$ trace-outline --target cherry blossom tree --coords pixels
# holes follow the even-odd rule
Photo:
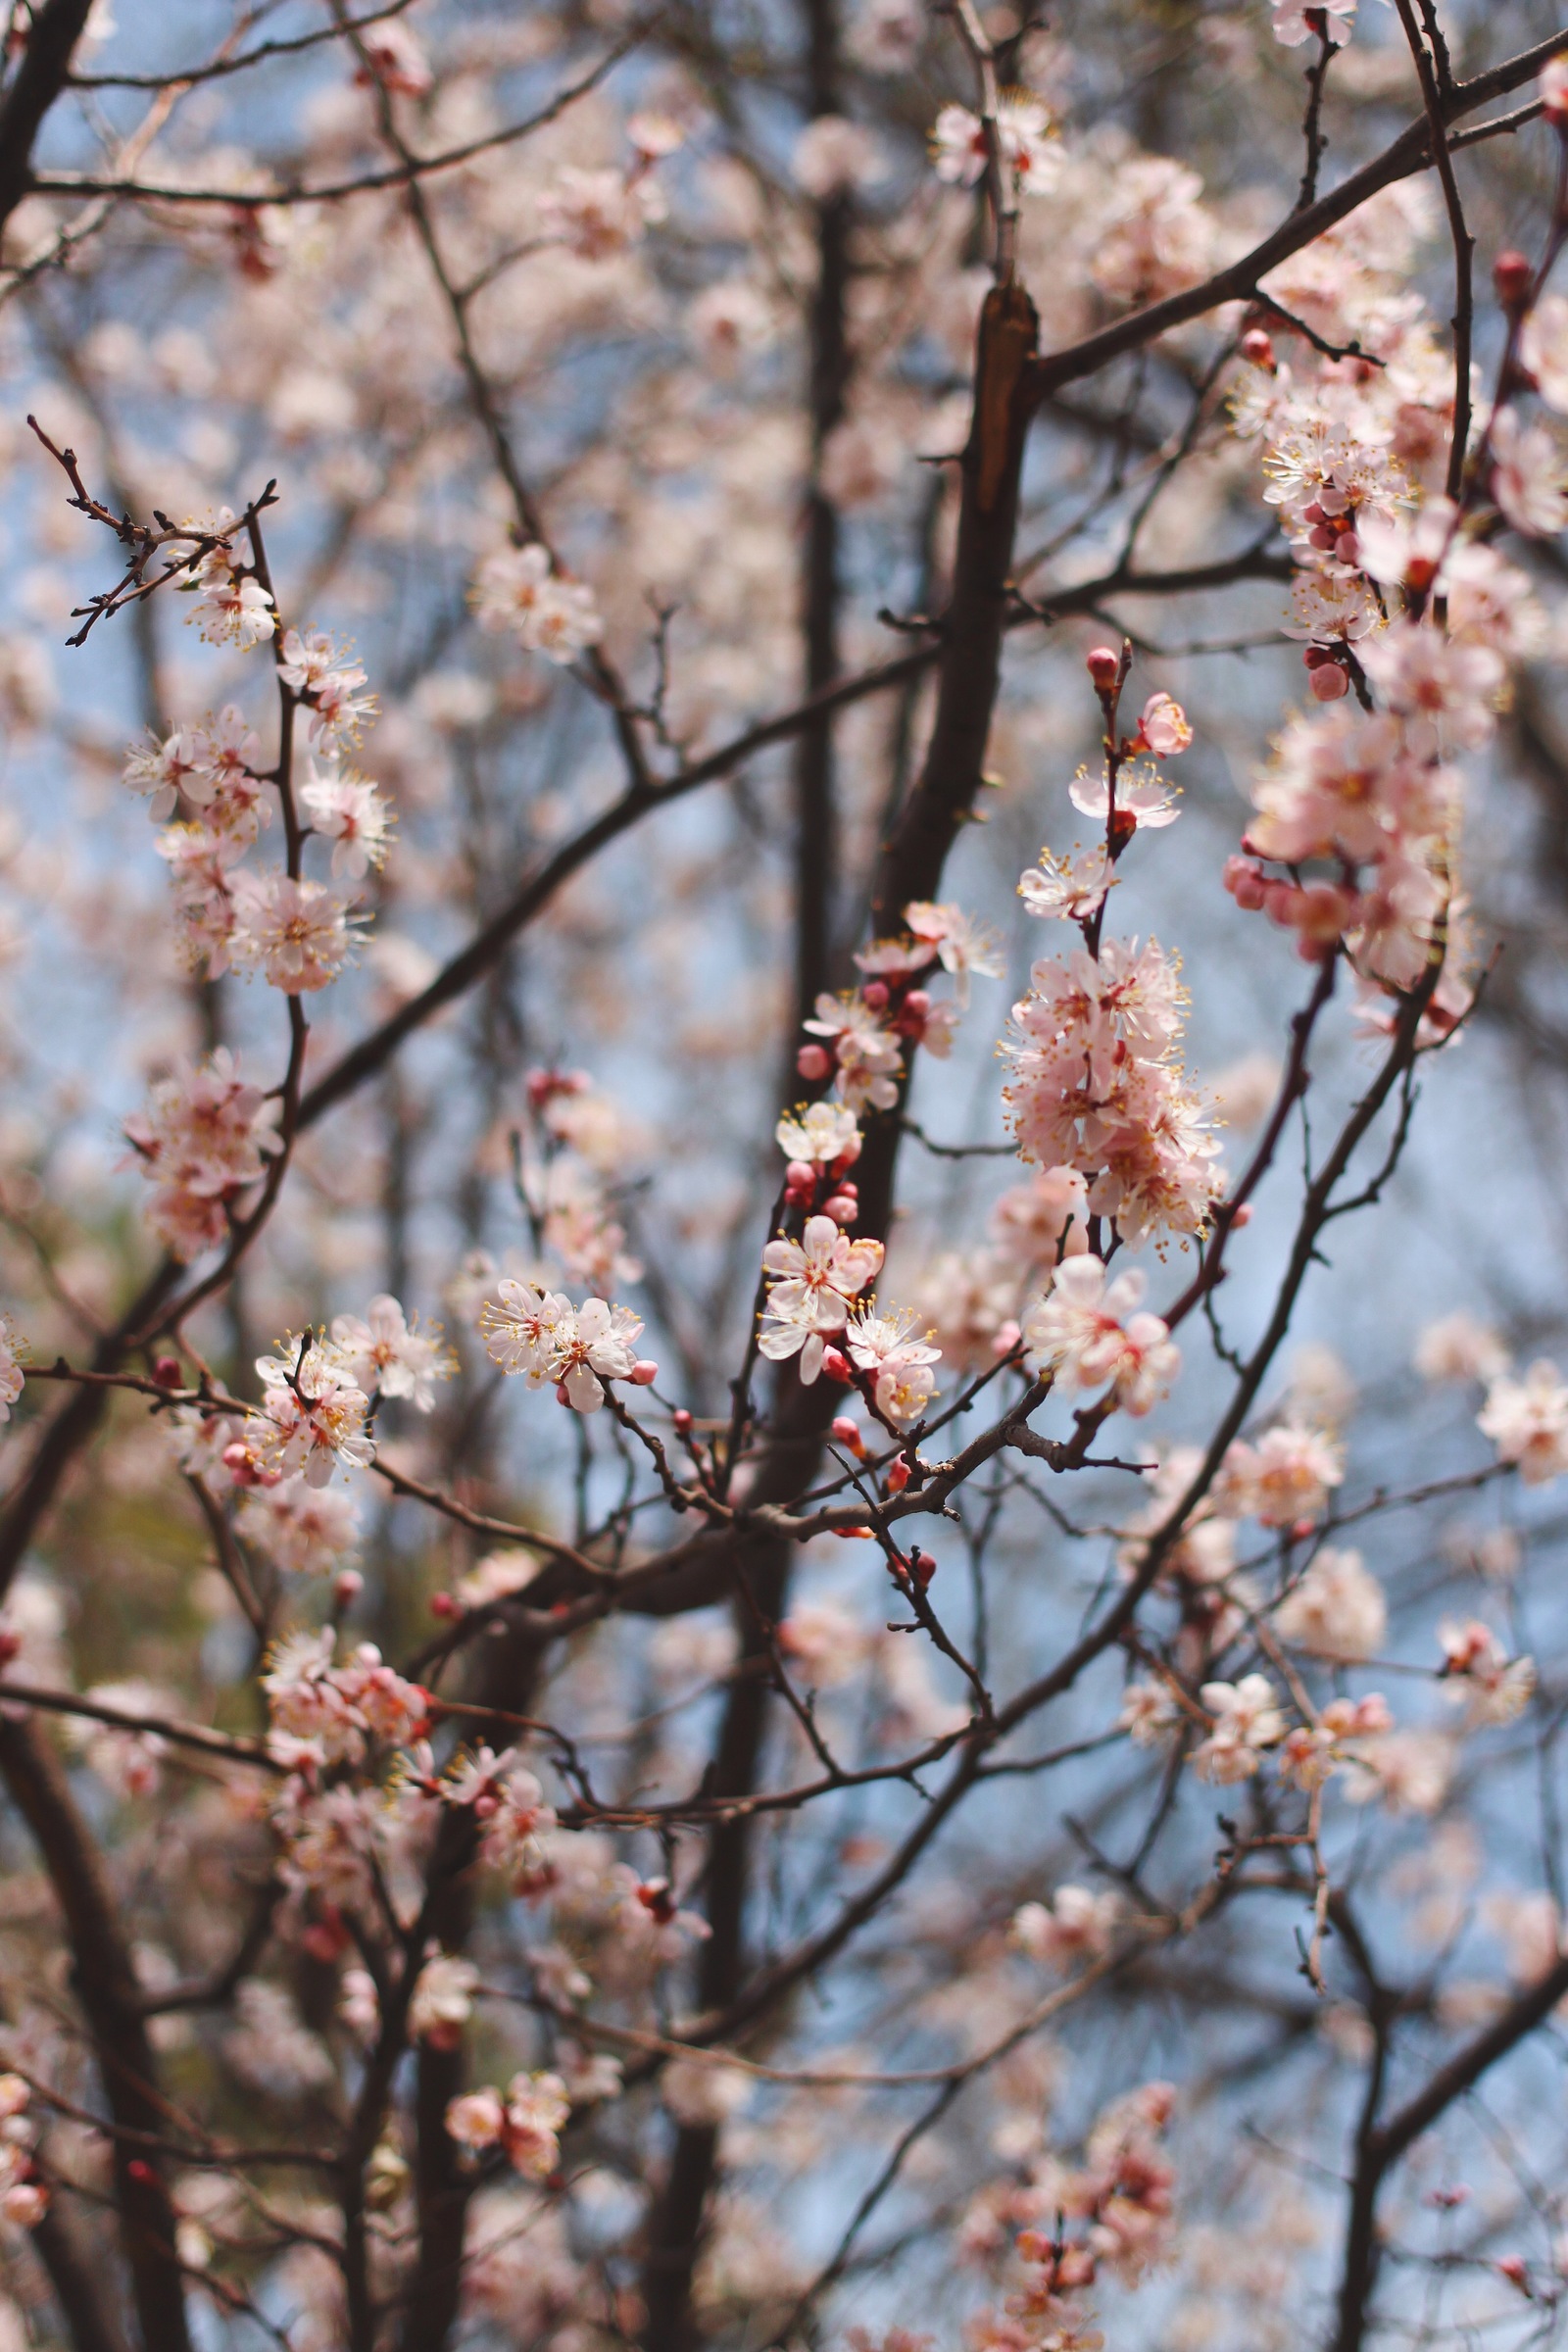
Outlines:
[[[1568,1466],[1561,1154],[1568,607],[1568,26],[1533,6],[1115,0],[1100,11],[920,0],[477,1],[10,0],[0,110],[0,449],[6,471],[0,847],[0,2348],[200,2352],[847,2346],[864,2352],[1556,2343],[1568,2319],[1561,2012],[1568,1997],[1562,1477]]]

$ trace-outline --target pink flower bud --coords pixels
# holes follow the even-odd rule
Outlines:
[[[693,1416],[687,1408],[677,1408],[671,1416],[673,1428],[678,1435],[685,1436],[690,1433],[694,1425]]]
[[[1112,648],[1102,646],[1092,649],[1086,658],[1086,666],[1097,691],[1104,694],[1115,686],[1121,662],[1118,653]]]
[[[557,1384],[555,1394],[557,1401],[563,1406],[569,1407],[571,1401],[569,1392],[564,1381]]]
[[[243,1441],[235,1441],[224,1448],[221,1458],[235,1484],[242,1487],[253,1487],[260,1483],[260,1473]]]
[[[813,1043],[803,1047],[798,1054],[796,1065],[798,1073],[808,1084],[818,1084],[827,1078],[833,1066],[832,1058],[823,1047]]]
[[[336,1576],[333,1587],[335,1602],[339,1608],[348,1608],[364,1590],[364,1576],[359,1570],[345,1569]]]
[[[1495,2266],[1498,2275],[1527,2296],[1532,2295],[1527,2265],[1522,2257],[1515,2253],[1498,2259]]]
[[[1534,283],[1534,269],[1528,257],[1516,249],[1508,248],[1496,255],[1493,269],[1494,284],[1500,303],[1508,311],[1519,309],[1527,303]]]
[[[883,1010],[889,1003],[890,992],[886,983],[877,979],[865,981],[860,991],[863,1002],[873,1010]]]
[[[1262,869],[1252,860],[1243,857],[1233,856],[1226,860],[1222,876],[1224,886],[1242,909],[1248,911],[1260,911],[1266,902],[1267,881]]]
[[[889,1493],[896,1494],[902,1493],[907,1485],[911,1474],[909,1465],[904,1457],[900,1455],[889,1467],[886,1473],[885,1484]]]
[[[858,1213],[858,1198],[837,1192],[822,1204],[822,1211],[842,1227],[854,1225]]]
[[[651,1386],[658,1376],[658,1363],[651,1359],[638,1359],[634,1363],[629,1377],[632,1384],[641,1387]]]
[[[1253,327],[1243,336],[1240,348],[1243,357],[1251,364],[1272,373],[1276,371],[1278,363],[1271,337],[1261,327]]]
[[[462,1614],[461,1605],[451,1592],[440,1591],[430,1596],[429,1604],[430,1613],[439,1620],[453,1620]]]
[[[786,1167],[786,1181],[790,1190],[808,1194],[813,1189],[816,1181],[815,1171],[811,1164],[797,1160],[791,1160]]]
[[[841,1385],[849,1385],[853,1378],[852,1368],[847,1358],[838,1348],[830,1346],[824,1348],[821,1363],[821,1372],[830,1380]]]
[[[160,1355],[155,1361],[151,1377],[157,1385],[167,1388],[177,1388],[183,1385],[182,1369],[178,1359],[170,1355]]]
[[[1242,1230],[1252,1221],[1253,1211],[1251,1202],[1243,1202],[1235,1210],[1230,1220],[1231,1230],[1236,1231]]]
[[[846,1415],[835,1418],[831,1426],[831,1433],[835,1441],[858,1457],[863,1453],[863,1443],[858,1425]]]
[[[1344,668],[1335,663],[1312,669],[1309,680],[1310,691],[1315,700],[1326,703],[1343,699],[1348,691],[1348,678]]]
[[[1313,670],[1327,663],[1336,662],[1337,657],[1332,648],[1312,642],[1303,649],[1303,663],[1308,670]]]
[[[929,993],[923,989],[911,989],[904,1000],[904,1010],[913,1020],[923,1023],[930,1013],[932,1003]]]

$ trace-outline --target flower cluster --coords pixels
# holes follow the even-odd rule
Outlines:
[[[490,2087],[463,2094],[449,2103],[446,2113],[446,2131],[467,2157],[474,2159],[492,2147],[499,2147],[515,2172],[529,2180],[546,2180],[559,2169],[560,2134],[571,2111],[564,2082],[557,2073],[515,2074],[504,2095]]]
[[[157,846],[171,870],[179,946],[185,961],[216,978],[231,967],[261,970],[270,984],[292,995],[322,989],[342,968],[352,948],[353,895],[318,881],[274,870],[258,873],[240,863],[270,817],[272,782],[257,772],[260,743],[236,708],[228,705],[212,724],[179,728],[131,752],[124,772],[128,786],[149,798],[152,815],[166,821]],[[357,875],[385,856],[389,812],[372,783],[338,769],[335,751],[325,749],[326,764],[316,769],[301,796],[318,831],[334,840],[333,871]],[[305,645],[292,630],[284,643],[295,647],[298,659],[284,668],[320,701],[313,709],[313,730],[319,718],[324,748],[334,742],[336,729],[372,713],[373,699],[353,696],[364,671],[328,667],[330,642],[313,631]]]
[[[604,629],[591,589],[557,573],[550,552],[536,541],[499,551],[481,563],[471,593],[471,603],[480,627],[492,633],[511,633],[522,647],[562,665],[570,663],[580,652],[599,643]]]
[[[1148,1280],[1142,1269],[1130,1269],[1108,1281],[1101,1258],[1087,1253],[1065,1259],[1054,1274],[1050,1291],[1026,1310],[1022,1330],[1031,1369],[1051,1377],[1067,1394],[1106,1388],[1115,1406],[1136,1416],[1144,1415],[1168,1391],[1180,1369],[1180,1355],[1161,1317],[1140,1310]]]
[[[883,1263],[884,1246],[873,1238],[852,1242],[831,1215],[820,1213],[807,1218],[799,1244],[781,1236],[765,1245],[761,1263],[770,1280],[759,1341],[760,1351],[771,1361],[796,1360],[803,1385],[813,1385],[823,1368],[825,1350],[847,1328],[851,1304],[875,1278]],[[844,1360],[835,1348],[838,1370]]]
[[[1223,1180],[1213,1164],[1218,1151],[1194,1091],[1185,1083],[1177,1051],[1185,997],[1173,962],[1152,940],[1143,947],[1110,939],[1095,955],[1083,948],[1069,957],[1041,959],[1032,966],[1030,994],[1015,1005],[1004,1052],[1010,1073],[1002,1098],[1022,1157],[1048,1168],[1072,1167],[1087,1179],[1089,1211],[1111,1220],[1124,1241],[1201,1231]]]
[[[525,1374],[531,1388],[553,1383],[559,1400],[581,1414],[594,1414],[603,1406],[608,1383],[618,1380],[646,1387],[657,1375],[657,1365],[636,1357],[633,1345],[643,1330],[643,1321],[630,1310],[592,1297],[576,1309],[563,1293],[540,1292],[524,1282],[506,1277],[499,1283],[497,1298],[486,1300],[479,1320],[490,1356],[508,1374]]]
[[[1442,487],[1452,427],[1452,371],[1419,304],[1402,288],[1400,268],[1419,223],[1419,199],[1390,191],[1278,270],[1263,290],[1279,301],[1278,331],[1298,319],[1355,356],[1328,359],[1304,344],[1295,365],[1282,361],[1262,324],[1243,338],[1252,372],[1236,397],[1238,429],[1264,442],[1265,498],[1282,512],[1297,565],[1294,635],[1304,639],[1309,689],[1317,702],[1343,705],[1353,684],[1366,707],[1293,720],[1253,794],[1257,813],[1225,878],[1238,903],[1295,931],[1302,956],[1321,959],[1345,945],[1361,976],[1377,990],[1409,990],[1441,952],[1455,864],[1460,794],[1452,758],[1488,741],[1510,662],[1539,642],[1543,622],[1527,577],[1491,544],[1496,518],[1454,504]],[[1491,492],[1501,517],[1528,536],[1564,527],[1563,462],[1551,436],[1503,406],[1487,422]],[[1535,362],[1519,379],[1553,397],[1556,319],[1547,312],[1521,338]],[[1449,1026],[1468,1001],[1458,976],[1444,970],[1431,1017]],[[1279,8],[1280,38],[1304,39],[1313,12]]]
[[[1103,2274],[1123,2284],[1136,2285],[1166,2256],[1173,2233],[1174,2172],[1158,2145],[1174,2112],[1175,2092],[1167,2082],[1150,2082],[1112,2102],[1095,2122],[1078,2170],[1051,2159],[1037,2169],[1021,2202],[1041,2218],[1018,2235],[1015,2248],[1027,2268],[1026,2284],[1008,2300],[1004,2313],[983,2313],[968,2333],[976,2352],[1020,2352],[1025,2344],[1043,2352],[1096,2352],[1104,2341],[1079,2298]]]
[[[236,558],[232,542],[241,525],[230,508],[220,509],[216,527],[220,539],[177,585],[196,599],[195,618],[200,635],[215,645],[230,644],[242,652],[272,639],[276,625],[272,596],[252,568]]]
[[[261,1683],[269,1702],[272,1750],[296,1773],[313,1773],[337,1763],[360,1764],[371,1746],[404,1746],[421,1735],[427,1724],[428,1693],[388,1667],[373,1644],[361,1644],[345,1666],[334,1665],[335,1638],[330,1628],[291,1635],[275,1645]]]
[[[950,1053],[958,1013],[968,1001],[970,975],[998,976],[1004,967],[994,937],[951,904],[913,903],[905,908],[906,935],[876,941],[854,958],[865,976],[857,992],[818,997],[814,1017],[804,1024],[809,1036],[828,1042],[803,1046],[796,1060],[801,1076],[810,1085],[833,1080],[838,1096],[854,1112],[894,1107],[905,1071],[905,1047],[922,1047],[942,1059]],[[954,976],[957,990],[955,1001],[935,1002],[922,982],[940,967]]]
[[[995,120],[996,152],[1016,192],[1040,193],[1054,183],[1059,158],[1052,143],[1052,123],[1047,106],[1030,92],[1009,91],[1000,99]],[[951,184],[973,187],[987,172],[991,159],[991,144],[984,122],[960,104],[951,104],[941,109],[931,134],[932,161],[938,178]]]
[[[556,1811],[546,1803],[540,1783],[514,1747],[498,1755],[485,1746],[460,1757],[438,1788],[440,1799],[452,1807],[470,1807],[481,1828],[479,1851],[481,1861],[504,1876],[515,1892],[527,1892],[542,1885],[546,1870],[544,1849],[540,1841],[556,1827]]]
[[[202,1064],[181,1064],[151,1088],[145,1107],[122,1123],[137,1165],[154,1188],[149,1213],[154,1229],[177,1257],[187,1262],[227,1239],[231,1206],[266,1174],[267,1159],[281,1149],[277,1128],[282,1102],[242,1079],[234,1055],[221,1046]]]

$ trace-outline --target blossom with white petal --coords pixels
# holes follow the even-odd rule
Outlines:
[[[355,1382],[368,1393],[377,1390],[382,1397],[410,1399],[417,1410],[426,1414],[434,1408],[434,1384],[452,1377],[458,1368],[456,1356],[443,1347],[440,1324],[421,1331],[407,1319],[399,1300],[384,1293],[369,1300],[365,1319],[339,1315],[331,1325],[331,1342]]]
[[[1309,1527],[1325,1508],[1330,1491],[1344,1481],[1343,1450],[1321,1430],[1290,1420],[1269,1428],[1254,1446],[1238,1440],[1227,1449],[1214,1490],[1218,1508],[1233,1518],[1255,1517],[1266,1527]]]
[[[325,1486],[336,1464],[349,1469],[368,1466],[375,1450],[366,1429],[369,1399],[346,1372],[335,1349],[310,1338],[303,1345],[291,1336],[284,1339],[281,1354],[257,1358],[256,1368],[264,1386],[264,1411],[273,1426],[271,1433],[247,1431],[246,1445],[255,1447],[258,1461],[266,1470],[288,1474],[302,1471],[310,1486]]]
[[[1492,494],[1510,525],[1526,536],[1554,537],[1568,527],[1568,470],[1561,446],[1553,433],[1539,424],[1524,424],[1509,408],[1495,415],[1492,428]]]
[[[825,1100],[800,1106],[796,1111],[782,1115],[775,1128],[775,1138],[786,1158],[822,1169],[842,1163],[847,1166],[859,1157],[862,1137],[854,1111],[845,1103]]]
[[[552,1367],[559,1334],[569,1325],[573,1313],[570,1300],[563,1294],[540,1292],[526,1283],[508,1277],[499,1281],[496,1299],[487,1299],[480,1311],[479,1324],[489,1353],[506,1374],[525,1374],[534,1388],[553,1376]]]
[[[934,948],[943,968],[956,978],[958,1004],[965,1007],[969,1001],[970,974],[998,978],[1006,969],[1001,944],[996,932],[977,923],[956,905],[913,902],[905,908],[905,918],[915,940]]]
[[[1295,47],[1316,36],[1321,24],[1333,42],[1342,46],[1349,36],[1355,17],[1357,0],[1272,0],[1274,38],[1283,45]]]
[[[1098,1959],[1109,1950],[1124,1908],[1121,1895],[1113,1889],[1101,1893],[1070,1884],[1059,1886],[1049,1905],[1034,1901],[1020,1906],[1010,1922],[1009,1937],[1031,1960],[1059,1967],[1077,1959]]]
[[[1363,1661],[1377,1654],[1387,1631],[1387,1603],[1381,1585],[1365,1568],[1357,1550],[1321,1548],[1297,1584],[1274,1611],[1274,1626],[1281,1637],[1316,1656],[1337,1661]]]
[[[1521,1378],[1499,1377],[1493,1382],[1478,1420],[1482,1433],[1494,1441],[1500,1460],[1517,1466],[1523,1483],[1532,1486],[1547,1484],[1568,1468],[1568,1390],[1557,1367],[1548,1359],[1537,1359]]]
[[[381,867],[390,845],[391,810],[374,782],[351,769],[343,769],[334,757],[323,763],[313,762],[309,777],[299,795],[315,832],[333,842],[330,873],[362,877],[369,866]]]
[[[259,874],[243,869],[233,874],[230,885],[235,923],[229,950],[237,965],[259,967],[270,984],[294,997],[325,988],[343,968],[353,946],[349,910],[352,901],[346,894],[314,880],[297,880],[282,872]]]
[[[1170,1389],[1180,1369],[1180,1354],[1160,1317],[1139,1310],[1148,1283],[1142,1269],[1130,1269],[1108,1281],[1102,1260],[1087,1252],[1062,1260],[1049,1292],[1026,1310],[1022,1327],[1031,1369],[1050,1374],[1066,1393],[1111,1386],[1118,1406],[1139,1417]]]
[[[1452,1695],[1467,1702],[1467,1725],[1472,1729],[1508,1723],[1522,1713],[1534,1693],[1537,1679],[1534,1660],[1527,1655],[1511,1659],[1494,1634],[1482,1622],[1449,1620],[1441,1623],[1438,1636],[1445,1655],[1441,1673]]]
[[[568,1404],[580,1414],[590,1414],[601,1409],[608,1381],[630,1379],[636,1360],[633,1344],[643,1329],[642,1321],[630,1310],[590,1297],[576,1312],[570,1325],[559,1328],[552,1369]]]
[[[477,1967],[465,1956],[438,1951],[426,1959],[414,1985],[407,2016],[410,2035],[437,2049],[450,2050],[458,2048],[464,2028],[471,2014],[473,1997],[480,1981]]]
[[[1287,1731],[1287,1719],[1278,1709],[1275,1686],[1262,1674],[1251,1674],[1237,1684],[1215,1682],[1201,1686],[1200,1702],[1212,1721],[1208,1737],[1193,1750],[1190,1760],[1201,1779],[1224,1786],[1255,1775],[1264,1750],[1282,1740]]]
[[[242,652],[272,638],[276,626],[271,595],[257,578],[236,564],[231,548],[225,543],[213,548],[199,563],[189,580],[179,584],[194,591],[198,603],[195,617],[200,635],[212,644],[232,644]],[[220,527],[236,522],[231,511],[223,509],[219,518]]]
[[[1054,183],[1059,158],[1051,145],[1051,117],[1045,104],[1028,92],[1016,91],[1002,95],[997,106],[996,128],[1001,157],[1018,191],[1041,193]],[[984,122],[961,105],[951,104],[940,111],[930,138],[936,176],[950,183],[971,187],[986,173],[990,153]]]
[[[769,1360],[782,1361],[799,1356],[801,1381],[809,1386],[819,1374],[825,1341],[845,1329],[850,1303],[877,1276],[883,1261],[883,1244],[870,1238],[852,1242],[830,1216],[819,1214],[807,1219],[800,1244],[781,1236],[765,1245],[761,1263],[771,1279],[759,1348]]]
[[[1016,892],[1030,913],[1045,919],[1066,919],[1083,923],[1101,907],[1115,880],[1102,843],[1080,859],[1056,858],[1048,848],[1043,848],[1037,867],[1026,870],[1020,877]]]
[[[541,653],[557,664],[568,664],[580,651],[598,644],[604,632],[591,588],[581,583],[564,579],[556,572],[550,552],[534,541],[525,546],[499,551],[481,564],[470,598],[480,627],[493,633],[510,632],[527,650]]]
[[[845,1331],[845,1348],[856,1368],[874,1374],[875,1404],[886,1420],[903,1429],[919,1420],[927,1408],[935,1386],[931,1366],[941,1360],[941,1349],[922,1342],[909,1338],[917,1317],[911,1312],[874,1312],[859,1304],[852,1310]]]
[[[1142,765],[1124,767],[1118,776],[1115,791],[1115,815],[1119,827],[1141,830],[1160,829],[1174,823],[1181,813],[1175,795],[1153,768]],[[1110,816],[1111,803],[1109,779],[1102,767],[1098,773],[1082,766],[1069,786],[1069,799],[1083,814],[1102,822]]]

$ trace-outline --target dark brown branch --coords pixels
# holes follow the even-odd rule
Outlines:
[[[91,2034],[106,2098],[116,2125],[130,2132],[159,2132],[167,2120],[131,1960],[122,1934],[115,1900],[59,1761],[33,1725],[0,1716],[0,1771],[36,1842],[61,1908],[73,1956],[74,1987]],[[115,2191],[142,2342],[150,2352],[188,2352],[182,2273],[174,2243],[174,2214],[163,2169],[155,2156],[135,2156],[119,2136],[113,2150]]]
[[[90,12],[91,0],[46,0],[34,11],[21,62],[0,107],[0,230],[30,188],[32,151],[43,121],[67,81],[72,57]]]

